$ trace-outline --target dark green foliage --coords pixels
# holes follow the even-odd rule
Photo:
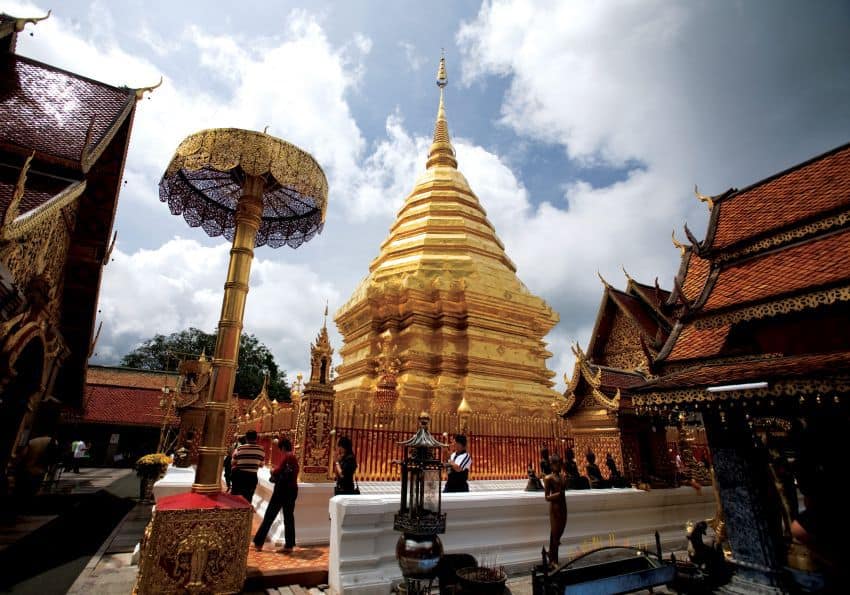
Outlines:
[[[138,347],[121,359],[121,366],[149,370],[176,370],[180,360],[195,357],[204,352],[211,358],[215,348],[216,335],[193,327],[167,336],[159,334],[145,341]],[[278,400],[290,400],[290,391],[286,381],[286,372],[281,370],[277,364],[271,351],[252,334],[243,333],[241,337],[238,366],[234,392],[240,396],[254,398],[261,389],[265,372],[269,373],[269,396]]]

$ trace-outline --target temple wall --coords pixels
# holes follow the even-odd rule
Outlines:
[[[606,545],[645,545],[654,550],[654,531],[659,531],[666,554],[673,548],[679,549],[684,541],[686,521],[710,518],[714,510],[713,490],[705,487],[700,494],[690,488],[644,491],[630,489],[570,491],[566,494],[569,516],[561,550],[564,557]],[[476,491],[462,494],[443,494],[442,510],[447,513],[446,533],[441,537],[446,553],[470,553],[479,559],[486,558],[511,571],[528,572],[533,564],[539,563],[541,548],[549,543],[548,507],[541,492],[505,491]],[[392,530],[393,516],[399,508],[398,495],[337,496],[331,499],[329,505],[331,519],[329,563],[330,592],[336,595],[386,595],[392,584],[401,580],[401,573],[395,557],[395,546],[400,534]]]

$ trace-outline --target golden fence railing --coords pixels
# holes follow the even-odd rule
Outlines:
[[[468,439],[468,447],[473,459],[472,480],[520,479],[526,477],[529,463],[537,467],[542,446],[561,454],[573,445],[566,423],[554,415],[549,418],[536,418],[473,413],[463,418],[454,413],[433,413],[430,426],[433,434],[449,445],[453,440],[453,435],[465,428]],[[328,437],[329,453],[329,469],[335,457],[336,443],[339,437],[345,435],[351,438],[358,461],[357,481],[392,481],[398,479],[398,471],[392,461],[399,459],[402,452],[398,443],[409,438],[418,426],[419,411],[386,412],[358,410],[354,405],[336,404],[334,416],[334,432]],[[286,407],[271,413],[244,420],[240,425],[240,430],[256,429],[260,436],[260,443],[267,452],[267,464],[275,466],[282,456],[272,440],[284,435],[295,441],[295,416],[292,408]]]

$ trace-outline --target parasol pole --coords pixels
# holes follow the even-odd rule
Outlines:
[[[192,488],[192,492],[209,494],[221,492],[222,463],[226,453],[226,428],[235,381],[243,320],[256,236],[260,226],[263,210],[264,179],[260,176],[248,176],[245,180],[235,214],[236,228],[232,244],[214,355],[212,362],[211,381],[209,396],[205,405],[206,413],[195,479]]]

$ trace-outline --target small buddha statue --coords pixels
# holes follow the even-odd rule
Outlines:
[[[616,462],[609,451],[606,455],[605,464],[609,471],[609,480],[613,488],[614,487],[626,487],[626,483],[623,478],[616,465]]]
[[[608,484],[602,476],[601,471],[595,462],[596,458],[594,453],[591,451],[586,452],[586,472],[590,483],[590,487],[596,489],[605,488],[609,487]]]
[[[533,464],[529,462],[527,471],[528,477],[528,482],[525,491],[539,491],[543,489],[542,481],[536,476],[533,465]]]
[[[568,485],[569,489],[589,489],[590,487],[588,480],[586,477],[580,475],[575,458],[575,454],[572,448],[568,448],[565,454],[566,460],[564,464],[564,471],[568,478]]]

